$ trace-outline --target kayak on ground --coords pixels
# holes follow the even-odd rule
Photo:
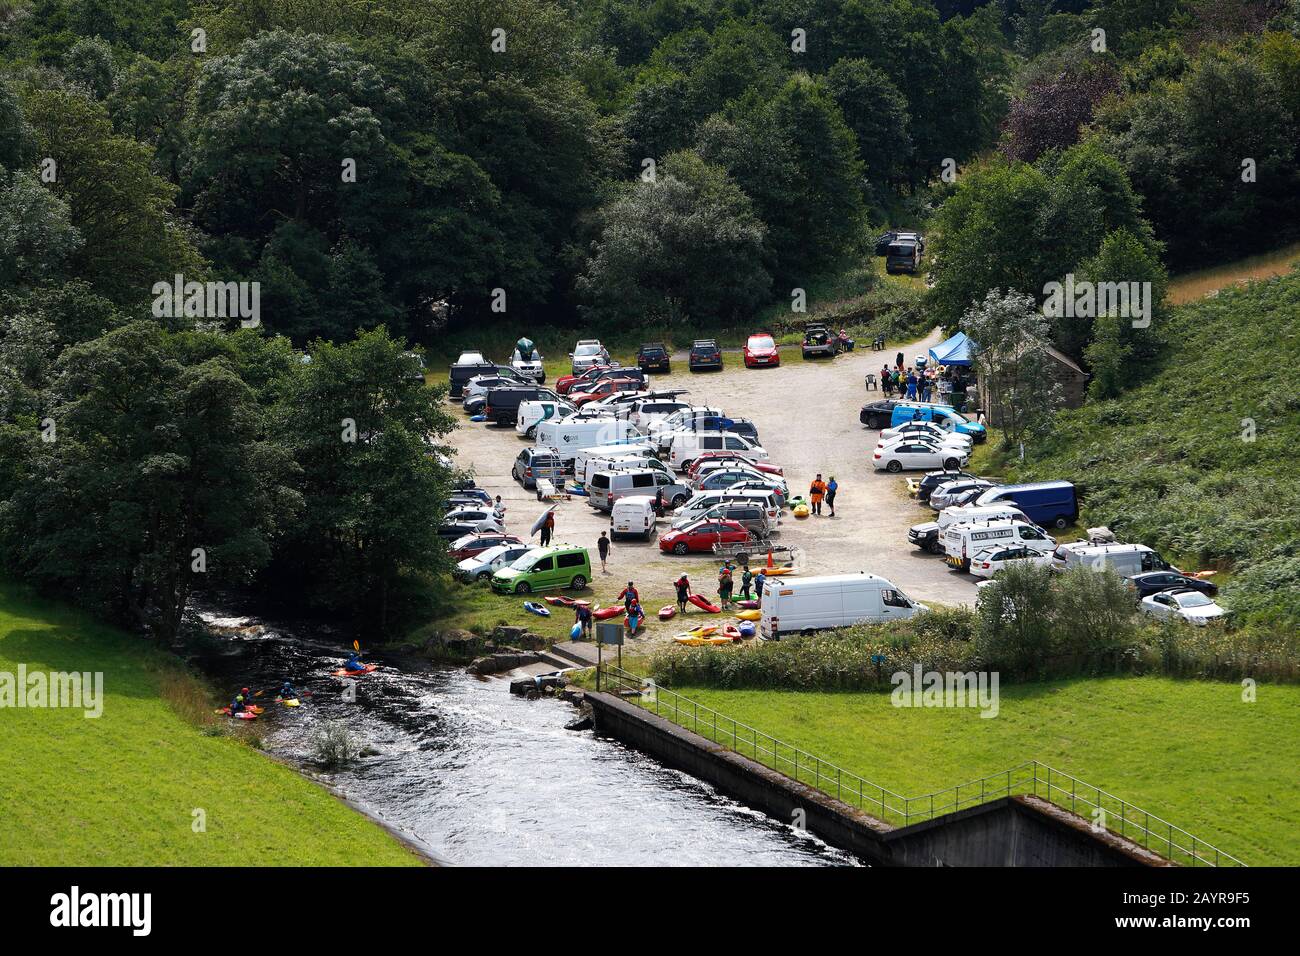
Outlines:
[[[711,603],[701,595],[697,594],[691,594],[688,600],[697,607],[709,613],[720,613],[721,609],[720,607]]]
[[[660,609],[658,616],[660,620],[669,620],[675,616],[677,612],[676,606],[672,605],[667,605]]]
[[[552,613],[549,609],[542,605],[532,601],[526,601],[523,605],[524,610],[537,615],[545,617],[549,617]]]

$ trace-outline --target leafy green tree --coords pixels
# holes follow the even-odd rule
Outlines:
[[[67,204],[44,187],[35,174],[26,172],[8,173],[0,167],[0,289],[32,285],[63,276],[70,261],[83,245],[81,234],[71,222]]]
[[[66,77],[86,90],[97,100],[103,100],[113,92],[117,85],[117,74],[111,45],[100,36],[78,40],[62,57],[62,70]]]
[[[1150,290],[1151,309],[1150,328],[1135,326],[1132,317],[1115,314],[1097,316],[1092,322],[1093,329],[1083,355],[1093,376],[1089,384],[1090,395],[1099,399],[1114,397],[1125,387],[1139,380],[1141,373],[1157,359],[1160,337],[1155,333],[1163,327],[1166,312],[1163,303],[1168,283],[1164,268],[1148,243],[1143,242],[1127,229],[1121,228],[1109,234],[1102,243],[1096,255],[1082,264],[1080,271],[1082,277],[1095,283],[1135,283]]]
[[[883,186],[892,183],[907,166],[913,149],[910,134],[910,118],[906,98],[883,71],[866,59],[842,59],[835,63],[826,76],[826,84],[856,138],[858,155],[862,162],[865,176],[875,185]]]
[[[634,181],[597,213],[600,231],[585,273],[578,279],[579,292],[588,298],[591,316],[612,322],[649,322],[671,325],[679,322],[739,318],[751,313],[769,294],[771,280],[763,266],[764,227],[754,214],[751,202],[722,169],[705,164],[695,153],[674,153],[659,166],[655,181]]]

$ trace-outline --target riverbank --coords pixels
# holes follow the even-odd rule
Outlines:
[[[229,729],[209,713],[205,692],[172,656],[153,649],[143,639],[96,623],[81,614],[35,598],[15,585],[0,581],[0,672],[16,674],[22,664],[28,673],[69,672],[103,674],[102,716],[86,717],[83,708],[25,707],[4,713],[5,733],[0,736],[0,774],[4,780],[4,827],[0,829],[0,865],[195,866],[315,865],[419,865],[420,858],[379,826],[292,769],[268,758],[255,748],[262,722]]]

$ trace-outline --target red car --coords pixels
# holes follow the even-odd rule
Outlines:
[[[767,332],[752,334],[748,339],[743,351],[744,365],[749,368],[775,366],[780,366],[780,355],[773,336]]]
[[[590,402],[606,398],[617,392],[638,390],[642,383],[634,379],[610,377],[602,379],[589,386],[584,387],[582,391],[571,390],[566,397],[576,406],[580,407]]]
[[[743,543],[749,540],[749,532],[739,523],[734,521],[709,519],[697,522],[682,529],[670,531],[660,538],[659,547],[662,552],[684,555],[690,552],[711,552],[715,544],[730,544]]]
[[[739,464],[765,474],[783,476],[783,469],[779,466],[766,462],[755,461],[738,454],[726,451],[701,452],[698,457],[693,460],[686,474],[693,479],[697,477],[702,466],[709,463]]]
[[[498,545],[507,544],[525,544],[523,540],[514,535],[495,533],[469,534],[454,541],[449,547],[448,553],[453,562],[460,562]]]
[[[603,373],[612,371],[619,366],[603,366],[592,366],[577,375],[565,375],[558,378],[555,383],[556,392],[561,395],[566,395],[576,386],[580,390],[587,385],[596,382]]]

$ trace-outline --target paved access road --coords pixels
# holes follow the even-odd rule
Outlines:
[[[727,353],[723,372],[690,374],[684,356],[675,358],[673,373],[653,378],[654,388],[689,388],[691,403],[721,407],[730,415],[752,419],[773,462],[783,467],[792,495],[805,494],[816,473],[839,480],[837,515],[796,520],[787,512],[775,541],[802,549],[802,575],[865,571],[885,576],[917,601],[951,604],[974,604],[974,578],[948,570],[941,558],[911,548],[905,536],[909,525],[931,519],[933,513],[907,496],[903,478],[873,471],[869,460],[879,433],[862,427],[857,418],[863,402],[881,393],[865,391],[864,377],[903,350],[909,363],[942,338],[937,332],[922,341],[877,352],[861,348],[831,360],[801,361],[797,347],[782,349],[783,365],[774,369],[746,369],[738,353]],[[555,540],[589,547],[593,561],[595,598],[608,605],[628,579],[635,581],[652,619],[645,640],[658,643],[681,629],[680,618],[662,625],[654,617],[660,607],[674,602],[671,582],[685,569],[698,591],[713,594],[719,562],[710,555],[671,556],[660,553],[656,542],[615,542],[607,574],[601,575],[594,542],[608,526],[608,516],[589,507],[584,498],[575,497],[558,505]],[[507,529],[523,537],[544,506],[509,477],[514,458],[529,442],[511,429],[470,422],[456,409],[462,425],[449,439],[458,449],[459,464],[473,470],[477,483],[507,504]]]

